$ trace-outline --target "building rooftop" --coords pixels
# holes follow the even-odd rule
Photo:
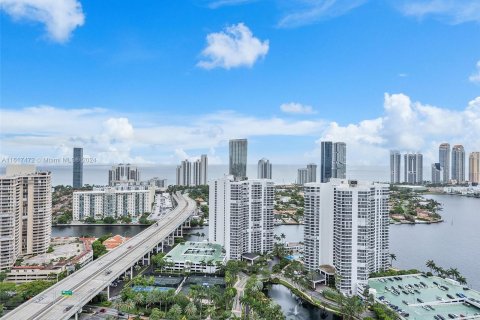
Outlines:
[[[373,278],[368,281],[369,287],[376,290],[375,299],[385,304],[393,309],[397,307],[409,314],[408,319],[414,320],[427,319],[434,319],[434,315],[442,315],[445,319],[449,319],[449,314],[463,315],[465,319],[476,318],[475,314],[480,314],[480,292],[465,287],[458,284],[453,280],[436,277],[428,277],[418,274],[416,275],[410,275],[394,277]],[[393,293],[392,287],[395,287],[397,294]]]
[[[120,236],[122,235],[116,235],[106,239],[103,243],[104,246],[105,244],[106,249],[110,251],[116,248],[130,239],[131,238]]]
[[[205,242],[194,242],[188,241],[184,243],[180,243],[171,250],[165,257],[168,261],[169,260],[176,262],[189,262],[197,264],[203,261],[207,262],[212,261],[214,265],[217,262],[223,262],[225,254],[221,245]]]

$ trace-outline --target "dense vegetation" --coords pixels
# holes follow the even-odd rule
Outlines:
[[[51,286],[54,282],[50,281],[36,280],[37,281],[26,282],[28,283],[17,284],[9,282],[0,282],[0,304],[7,309],[12,309],[23,303],[25,301],[31,298]]]
[[[400,188],[395,186],[391,186],[390,191],[390,197],[391,207],[390,214],[395,215],[402,215],[404,219],[411,222],[415,222],[415,220],[423,220],[417,214],[417,209],[428,211],[431,219],[437,220],[442,219],[438,212],[442,210],[441,204],[433,199],[424,199],[419,192],[406,188]]]
[[[449,277],[455,280],[460,284],[467,284],[467,282],[466,278],[462,275],[460,273],[457,268],[453,268],[445,269],[441,267],[436,265],[436,263],[432,260],[428,260],[426,263],[427,269],[428,267],[431,271],[432,272],[436,273],[437,276],[445,278],[445,277]]]
[[[103,244],[104,241],[109,238],[112,237],[112,234],[110,233],[99,238],[92,243],[93,254],[93,258],[94,260],[106,253],[108,252],[106,248]]]

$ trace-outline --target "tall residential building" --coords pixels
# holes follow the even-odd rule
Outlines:
[[[480,152],[471,152],[469,156],[469,182],[474,183],[480,183]]]
[[[6,169],[6,174],[0,178],[0,270],[10,269],[14,264],[16,259],[23,255],[38,254],[45,253],[50,245],[52,208],[51,177],[50,172],[37,172],[35,166],[25,165],[9,165]]]
[[[343,142],[339,142],[333,143],[330,141],[321,141],[321,153],[320,176],[320,182],[328,182],[330,178],[346,179],[346,144]]]
[[[186,159],[185,160],[184,159],[178,167],[177,165],[176,174],[176,185],[184,186],[188,186],[192,185],[192,167],[191,162]]]
[[[399,151],[393,151],[395,150],[391,151],[390,152],[390,181],[392,184],[396,184],[402,182],[400,181],[401,171],[401,155]]]
[[[272,179],[272,165],[268,159],[263,158],[258,161],[257,178],[260,179]]]
[[[404,155],[404,182],[411,184],[423,184],[423,155],[420,153],[408,153]]]
[[[74,189],[82,188],[83,186],[83,148],[74,148],[73,151],[73,183],[72,185]]]
[[[432,168],[431,179],[433,184],[439,184],[443,182],[443,175],[442,168],[440,164],[441,163],[434,163],[433,162],[431,170]]]
[[[229,141],[229,174],[234,176],[235,180],[245,180],[247,177],[247,152],[248,144],[247,139],[234,139]]]
[[[263,254],[271,251],[273,247],[273,236],[274,218],[273,214],[274,198],[274,182],[268,179],[236,180],[230,175],[219,179],[211,180],[209,184],[209,242],[221,244],[225,248],[227,259],[240,260],[244,253],[258,253]]]
[[[137,167],[130,164],[121,164],[113,166],[109,171],[109,175],[108,179],[110,187],[117,184],[136,183],[140,181],[140,172]]]
[[[332,169],[333,161],[333,143],[330,141],[322,141],[321,144],[321,152],[320,175],[320,182],[325,183],[323,182],[328,182],[329,180],[332,176],[332,172],[333,168]]]
[[[206,154],[202,154],[200,158],[200,184],[203,185],[207,185],[208,181],[208,158]]]
[[[333,266],[337,276],[336,287],[343,293],[349,295],[356,294],[358,285],[367,283],[369,274],[387,269],[390,265],[389,258],[389,185],[352,180],[340,179],[332,179],[327,183],[309,183],[305,185],[305,227],[304,236],[305,250],[304,255],[306,268],[311,271],[324,270],[324,266]]]
[[[342,142],[338,142],[333,144],[332,175],[333,178],[344,179],[346,178],[346,143]]]
[[[307,169],[305,168],[299,168],[297,172],[297,184],[301,185],[305,185],[303,184],[307,183]]]
[[[195,185],[206,185],[207,183],[207,178],[208,160],[207,155],[201,155],[201,158],[193,162],[193,179],[192,184]]]
[[[452,180],[454,180],[458,183],[462,183],[465,182],[465,151],[463,146],[461,145],[454,145],[452,149],[452,167],[451,165],[452,171]]]
[[[317,180],[317,165],[313,163],[311,163],[307,165],[307,182],[316,182]]]
[[[92,191],[75,191],[73,194],[73,221],[80,221],[90,217],[97,219],[102,219],[108,216],[116,218],[124,216],[138,217],[147,212],[151,212],[152,205],[155,193],[155,187],[139,186],[133,186],[129,187],[117,186],[97,189]]]
[[[443,183],[446,184],[449,182],[450,178],[450,144],[448,143],[441,143],[439,147],[439,159],[440,167],[441,165],[443,171],[442,180]]]

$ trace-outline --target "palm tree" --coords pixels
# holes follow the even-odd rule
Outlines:
[[[133,310],[135,309],[135,302],[131,299],[127,299],[127,300],[123,302],[121,309],[127,312],[128,313]]]
[[[197,309],[194,303],[192,302],[190,302],[185,308],[185,314],[191,318],[196,314],[197,310]]]
[[[464,285],[468,284],[467,283],[467,281],[465,277],[460,275],[455,279],[457,280],[459,284]]]
[[[174,319],[178,319],[182,313],[182,309],[181,308],[178,304],[174,304],[170,309],[169,312],[170,316]]]
[[[138,305],[144,305],[145,298],[143,294],[139,292],[138,294],[137,292],[137,294],[133,296],[133,301]]]
[[[343,315],[345,320],[353,320],[359,317],[364,310],[364,305],[363,305],[361,300],[357,296],[347,297],[342,296],[340,300],[341,310],[342,315]]]
[[[391,261],[391,266],[393,266],[393,260],[396,260],[396,254],[392,253],[390,253],[390,256],[389,254]]]
[[[451,268],[447,270],[446,269],[446,274],[449,276],[453,277],[454,279],[458,280],[458,277],[462,276],[460,274],[460,273],[457,268]]]
[[[151,320],[161,320],[162,318],[162,313],[159,309],[155,308],[153,308],[149,318]]]
[[[146,309],[147,309],[153,304],[157,301],[157,297],[156,294],[157,290],[153,290],[149,292],[148,292],[145,298]]]
[[[426,264],[427,268],[429,268],[431,272],[435,269],[436,265],[434,261],[432,260],[427,260]]]

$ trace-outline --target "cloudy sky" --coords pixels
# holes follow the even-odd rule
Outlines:
[[[424,152],[428,163],[436,160],[438,143],[463,144],[468,152],[480,150],[480,0],[236,0],[148,1],[80,0],[0,0],[1,36],[0,129],[0,157],[56,157],[71,156],[73,146],[82,146],[85,154],[96,158],[98,162],[175,163],[184,158],[193,158],[203,153],[209,154],[212,163],[227,163],[228,139],[245,137],[249,139],[249,161],[253,163],[265,156],[275,163],[300,164],[319,161],[319,144],[322,139],[347,142],[349,164],[387,165],[389,149]]]

